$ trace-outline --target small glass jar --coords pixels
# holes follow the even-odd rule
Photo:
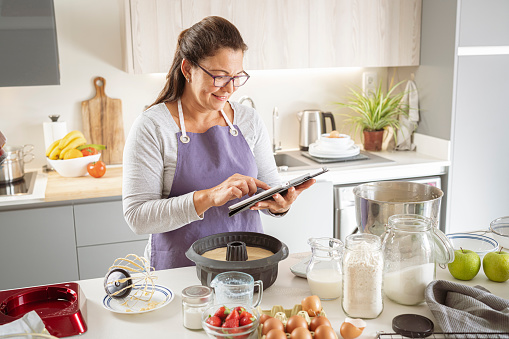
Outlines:
[[[343,258],[343,281],[342,306],[345,314],[352,318],[359,318],[370,319],[377,318],[383,310],[383,290],[382,292],[384,262],[380,237],[372,234],[362,233],[349,235],[345,239],[345,252]]]
[[[444,263],[450,262],[450,254],[452,250],[447,239],[442,232],[434,227],[431,219],[420,215],[412,214],[397,214],[389,217],[385,232],[381,237],[385,262],[384,277],[384,292],[387,297],[397,303],[404,305],[416,305],[425,301],[425,289],[429,283],[435,279],[435,262]]]
[[[312,256],[306,270],[307,281],[312,294],[317,296],[322,300],[331,300],[336,299],[341,296],[342,288],[342,279],[341,262],[343,250],[343,244],[339,239],[325,237],[323,238],[310,238],[307,243],[311,246]]]
[[[182,291],[182,306],[183,324],[186,328],[194,330],[202,329],[202,314],[213,302],[214,297],[212,288],[205,286],[197,285],[195,286],[189,286]]]

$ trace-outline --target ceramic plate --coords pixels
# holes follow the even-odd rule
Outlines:
[[[498,246],[498,242],[491,238],[486,236],[466,233],[455,233],[451,234],[446,234],[453,246],[454,250],[457,250],[461,248],[470,250],[475,252],[481,256],[493,251],[497,250]]]
[[[333,152],[320,149],[316,143],[313,143],[309,145],[309,154],[316,157],[325,158],[342,158],[351,157],[359,154],[360,150],[359,146],[355,145],[353,145],[349,148],[346,150],[339,151]]]
[[[130,302],[131,308],[123,304],[126,299],[115,299],[107,295],[103,299],[103,307],[115,313],[130,314],[137,314],[149,312],[159,309],[169,304],[174,299],[174,293],[169,289],[160,285],[154,285],[154,293],[150,301],[143,300],[139,300],[135,302]],[[136,290],[140,291],[141,285],[135,285],[130,295],[134,294]]]

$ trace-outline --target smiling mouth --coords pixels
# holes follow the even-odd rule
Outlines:
[[[212,95],[221,100],[227,100],[228,98],[228,96],[221,96],[213,94]]]

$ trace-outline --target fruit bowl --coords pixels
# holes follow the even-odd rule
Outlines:
[[[95,162],[99,160],[101,155],[99,152],[98,154],[77,158],[70,159],[66,160],[51,160],[48,158],[46,158],[51,167],[55,169],[61,176],[66,177],[77,177],[84,176],[88,174],[87,169],[87,165],[92,162]]]
[[[238,304],[217,304],[212,306],[211,306],[204,311],[202,315],[202,326],[209,338],[229,338],[240,339],[255,338],[254,334],[259,324],[259,320],[260,316],[258,312],[255,308],[246,305]],[[251,323],[247,325],[233,328],[226,328],[213,326],[205,322],[209,317],[214,315],[215,313],[221,306],[225,306],[232,310],[238,306],[244,307],[251,314],[256,317],[256,320]]]
[[[453,246],[454,250],[458,250],[461,248],[465,250],[470,250],[475,252],[481,257],[490,252],[496,251],[499,245],[497,241],[489,237],[481,235],[465,233],[453,233],[451,234],[447,234],[447,238],[449,239]]]

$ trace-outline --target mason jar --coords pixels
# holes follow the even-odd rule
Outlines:
[[[372,234],[362,233],[349,235],[345,239],[345,250],[343,258],[343,280],[342,306],[345,314],[352,318],[363,318],[368,319],[377,318],[383,310],[383,290],[382,292],[384,260],[381,245],[381,240],[379,236]]]
[[[425,301],[425,287],[435,279],[436,263],[447,263],[451,261],[450,251],[453,259],[454,255],[452,247],[446,237],[441,231],[434,227],[431,219],[420,215],[412,214],[397,214],[389,217],[385,232],[381,237],[385,262],[384,275],[384,293],[390,300],[403,305],[416,305]]]

